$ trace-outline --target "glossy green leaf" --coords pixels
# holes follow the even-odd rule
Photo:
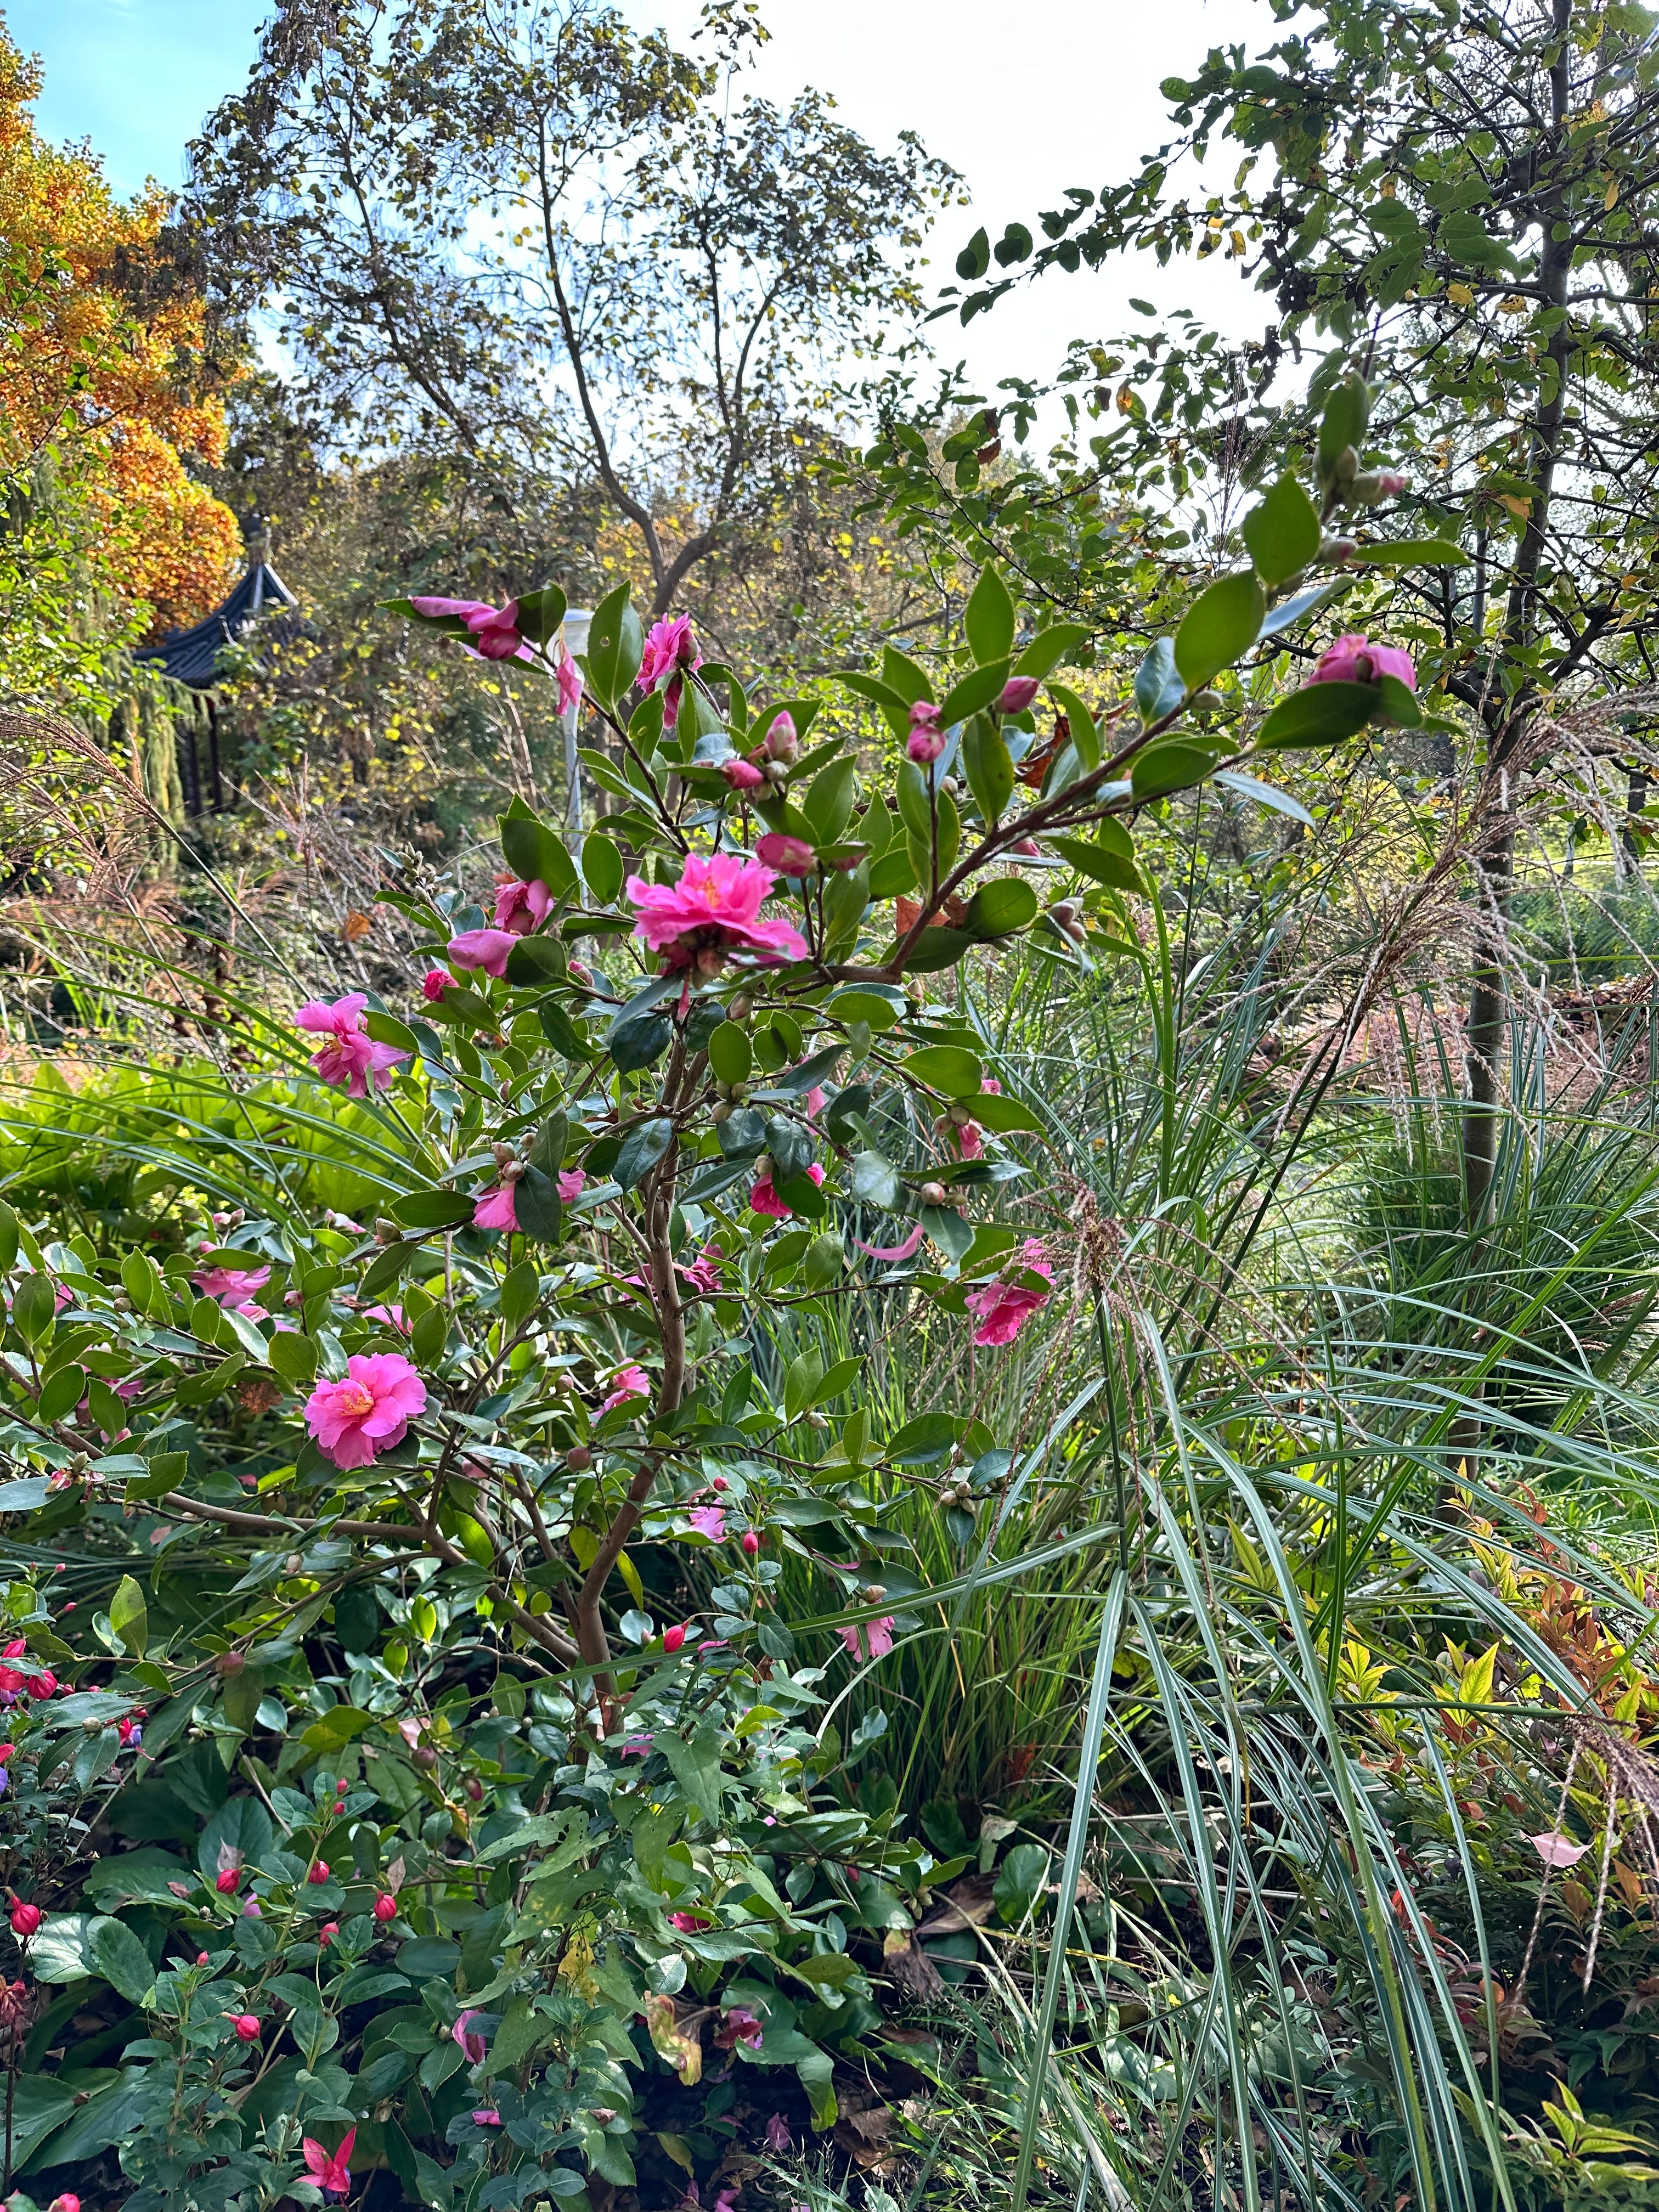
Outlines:
[[[940,721],[948,729],[995,702],[1007,683],[1012,665],[1006,658],[973,670],[951,688],[940,705]]]
[[[963,925],[974,938],[990,941],[1005,938],[1029,927],[1038,909],[1037,893],[1024,877],[998,878],[981,884],[970,898]]]
[[[388,1210],[394,1219],[407,1229],[447,1229],[471,1223],[475,1200],[452,1191],[432,1189],[409,1194],[393,1201]]]
[[[614,709],[632,686],[640,669],[644,640],[640,618],[631,605],[630,588],[626,582],[605,597],[594,611],[584,659],[588,684],[599,700]]]
[[[1072,661],[1092,634],[1086,624],[1061,623],[1041,630],[1021,652],[1013,664],[1013,675],[1046,678],[1054,669]]]
[[[981,572],[963,612],[963,629],[976,664],[999,663],[1009,658],[1014,641],[1016,616],[1014,604],[1003,580],[994,566],[988,565]]]
[[[551,830],[516,795],[498,823],[503,858],[515,876],[526,882],[541,880],[556,900],[574,897],[579,888],[575,870],[568,853]]]
[[[963,1047],[942,1045],[923,1047],[907,1054],[902,1065],[905,1072],[915,1080],[951,1099],[977,1097],[982,1086],[984,1070],[980,1056]]]
[[[1358,732],[1375,715],[1381,702],[1376,686],[1335,681],[1309,684],[1279,702],[1268,715],[1255,739],[1258,745],[1267,748],[1313,746],[1339,742]]]
[[[1267,491],[1261,501],[1245,516],[1241,530],[1257,574],[1267,587],[1274,588],[1305,568],[1316,554],[1322,534],[1318,513],[1296,476],[1286,473]]]
[[[635,1188],[659,1163],[669,1149],[674,1133],[672,1121],[665,1117],[655,1117],[634,1126],[624,1138],[611,1171],[614,1179],[624,1191]]]
[[[1006,809],[1014,787],[1014,767],[1006,740],[992,715],[979,712],[969,720],[963,732],[961,753],[963,773],[988,824],[996,823]]]
[[[1252,572],[1242,571],[1220,578],[1200,595],[1178,627],[1174,643],[1175,664],[1189,695],[1207,684],[1216,674],[1237,662],[1255,644],[1266,609],[1261,582]]]
[[[1144,725],[1160,720],[1180,706],[1187,690],[1176,666],[1174,638],[1165,637],[1157,640],[1143,657],[1137,670],[1133,689],[1135,705]]]
[[[1130,772],[1133,794],[1138,803],[1200,782],[1215,765],[1216,754],[1196,745],[1176,742],[1157,744],[1136,757]]]
[[[1147,886],[1133,860],[1100,842],[1080,837],[1051,836],[1046,842],[1075,867],[1107,888],[1144,893]]]
[[[613,838],[594,832],[584,841],[581,854],[581,872],[590,891],[601,905],[613,904],[622,892],[626,869],[620,852]]]

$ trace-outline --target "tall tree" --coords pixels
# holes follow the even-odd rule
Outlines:
[[[1401,460],[1411,468],[1425,534],[1457,533],[1471,557],[1454,575],[1410,571],[1370,605],[1416,640],[1443,696],[1462,708],[1489,813],[1476,838],[1480,947],[1468,1018],[1473,1072],[1463,1151],[1471,1218],[1481,1216],[1495,1161],[1507,1011],[1502,934],[1516,863],[1508,782],[1545,739],[1551,702],[1597,687],[1616,693],[1652,685],[1659,628],[1653,573],[1659,541],[1659,355],[1653,326],[1659,215],[1659,50],[1652,13],[1627,1],[1498,0],[1412,8],[1364,0],[1273,0],[1285,34],[1253,63],[1242,47],[1212,51],[1194,76],[1164,80],[1179,132],[1128,180],[1098,192],[1076,188],[1032,230],[1013,222],[994,248],[983,233],[959,257],[962,319],[982,313],[1026,273],[1092,266],[1123,249],[1237,258],[1277,311],[1265,352],[1328,345],[1311,384],[1315,406],[1343,374],[1358,366],[1379,391],[1362,464]],[[1309,416],[1258,400],[1249,440],[1258,475],[1307,436]],[[1214,374],[1215,342],[1173,331],[1160,362],[1139,369],[1140,386]],[[1231,141],[1243,156],[1224,188],[1176,198],[1172,184]],[[1164,408],[1174,466],[1216,469],[1223,451]]]
[[[222,404],[204,360],[204,301],[171,253],[166,197],[153,190],[125,204],[112,196],[94,158],[82,149],[53,149],[38,135],[30,111],[41,74],[0,27],[0,677],[15,694],[93,693],[110,642],[198,619],[222,592],[234,568],[239,542],[234,517],[190,472],[188,462],[216,459],[225,436]]]
[[[893,155],[878,154],[809,91],[782,108],[733,87],[753,27],[731,7],[709,10],[710,58],[693,59],[593,0],[352,1],[320,15],[290,0],[266,33],[247,90],[216,112],[197,147],[193,211],[235,305],[278,304],[306,398],[342,433],[393,444],[445,443],[499,465],[504,482],[536,470],[594,486],[641,544],[659,612],[700,566],[764,527],[799,477],[809,419],[823,407],[829,367],[848,350],[879,349],[885,327],[917,307],[916,256],[933,208],[956,180],[907,133]]]

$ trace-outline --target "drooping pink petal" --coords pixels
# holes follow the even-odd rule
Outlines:
[[[1546,1866],[1553,1869],[1573,1867],[1590,1848],[1588,1844],[1575,1844],[1568,1837],[1558,1831],[1552,1831],[1532,1836],[1528,1838]]]
[[[884,1261],[898,1261],[908,1258],[918,1249],[925,1234],[923,1225],[919,1222],[902,1243],[890,1247],[879,1247],[868,1243],[855,1237],[852,1240],[856,1249],[868,1256]]]

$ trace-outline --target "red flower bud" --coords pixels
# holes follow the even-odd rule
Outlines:
[[[39,1907],[30,1903],[19,1901],[12,1905],[9,1920],[13,1932],[21,1938],[27,1939],[33,1936],[41,1925],[42,1915]]]
[[[198,1966],[206,1966],[210,1964],[210,1954],[204,1950],[201,1950],[197,1955],[195,1962]]]
[[[319,1943],[325,1946],[339,1933],[338,1923],[331,1921],[322,1926],[319,1932]]]
[[[372,1910],[374,1919],[382,1923],[389,1923],[396,1917],[398,1911],[396,1897],[388,1893],[381,1893],[376,1896]]]
[[[232,2016],[236,2039],[246,2043],[257,2042],[260,2034],[260,2024],[257,2017],[250,2014]]]
[[[678,1652],[683,1648],[686,1636],[685,1626],[678,1625],[666,1628],[662,1638],[665,1651],[672,1655]]]
[[[216,1888],[220,1894],[234,1895],[240,1887],[240,1871],[238,1868],[225,1868],[216,1876]]]
[[[1003,714],[1018,714],[1030,708],[1040,688],[1039,679],[1028,677],[1013,677],[1006,683],[997,702],[998,710]]]
[[[328,1881],[330,1875],[330,1869],[327,1863],[319,1859],[313,1863],[307,1872],[307,1881],[313,1885],[320,1885]]]
[[[751,1528],[744,1533],[741,1540],[742,1547],[745,1554],[751,1558],[757,1554],[761,1547],[761,1540],[757,1532]]]

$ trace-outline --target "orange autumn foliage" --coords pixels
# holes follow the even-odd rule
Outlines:
[[[222,401],[203,386],[204,305],[196,289],[174,282],[157,249],[169,202],[155,186],[125,204],[112,196],[95,157],[82,149],[55,149],[39,136],[28,109],[41,84],[37,64],[19,51],[0,22],[0,477],[25,471],[48,452],[83,493],[96,520],[95,580],[118,599],[147,612],[154,635],[199,619],[222,595],[237,568],[240,538],[234,514],[186,472],[183,455],[216,463],[226,440]]]

